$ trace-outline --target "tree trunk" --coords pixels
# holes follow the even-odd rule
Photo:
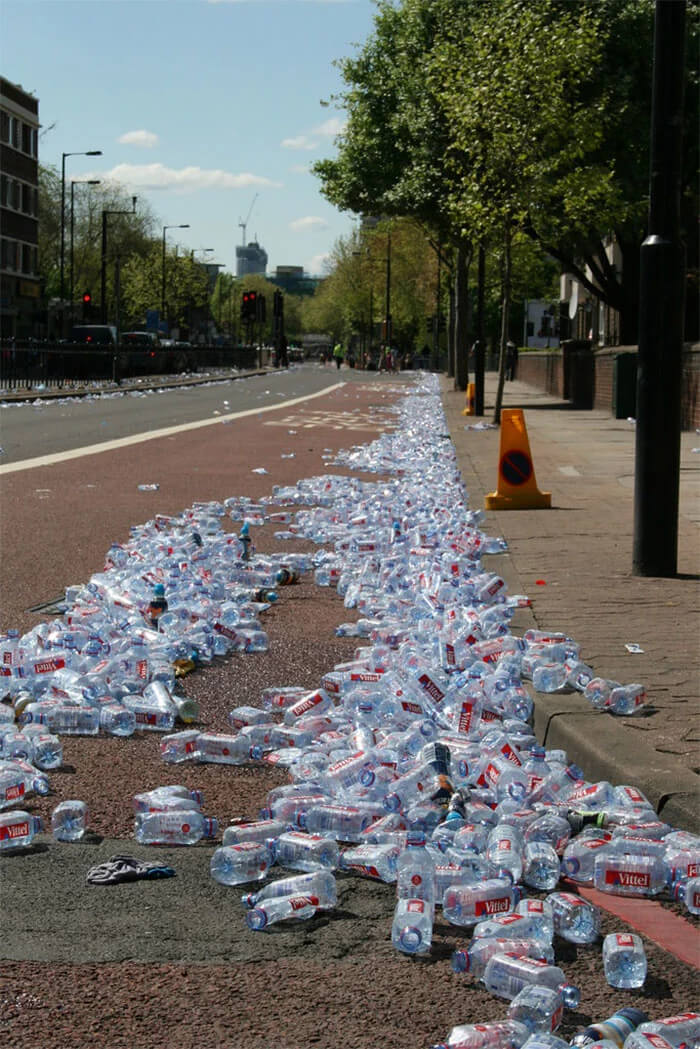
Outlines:
[[[494,410],[493,423],[500,426],[500,419],[506,368],[506,346],[508,339],[508,325],[511,291],[511,247],[512,235],[510,223],[507,223],[504,234],[504,253],[502,275],[502,306],[498,382]]]
[[[468,343],[469,305],[468,286],[469,268],[471,260],[471,246],[468,240],[462,239],[458,245],[457,252],[455,275],[455,389],[466,391],[468,382],[468,359],[469,347]]]
[[[455,374],[455,300],[454,281],[449,284],[449,300],[447,324],[447,376],[452,378]]]

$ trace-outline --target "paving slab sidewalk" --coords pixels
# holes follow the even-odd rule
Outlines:
[[[506,384],[503,407],[523,409],[538,489],[551,492],[552,509],[487,511],[485,530],[506,537],[510,551],[497,562],[511,592],[529,595],[533,607],[518,613],[513,626],[564,631],[582,645],[582,657],[599,675],[625,683],[644,683],[653,705],[643,716],[618,718],[594,711],[579,694],[535,695],[535,724],[538,737],[549,747],[563,747],[591,778],[633,784],[643,790],[662,816],[673,825],[697,830],[700,825],[700,614],[700,457],[693,450],[700,442],[695,433],[682,433],[678,562],[677,578],[643,578],[632,575],[634,476],[634,420],[617,420],[600,410],[583,411],[515,380]],[[500,434],[498,429],[473,430],[468,427],[492,420],[497,375],[488,372],[485,383],[485,413],[482,419],[463,415],[465,397],[445,375],[441,379],[446,418],[473,508],[484,508],[484,495],[497,489]],[[624,645],[638,644],[643,652],[632,654]]]

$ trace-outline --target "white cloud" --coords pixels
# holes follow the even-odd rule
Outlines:
[[[150,149],[156,147],[159,143],[159,137],[154,133],[142,129],[128,132],[119,137],[117,141],[121,144],[136,146],[140,148],[146,148]]]
[[[185,192],[206,189],[238,189],[253,186],[281,187],[282,184],[265,177],[246,172],[235,174],[219,169],[203,169],[196,166],[174,169],[159,163],[142,165],[120,164],[105,172],[95,172],[94,176],[124,183],[131,187],[152,190],[177,190]]]
[[[331,257],[330,253],[321,253],[311,258],[305,268],[306,272],[314,276],[323,275],[327,275],[330,271],[330,263]]]
[[[328,228],[328,222],[322,218],[314,216],[308,216],[291,221],[289,225],[290,229],[296,232],[314,232],[324,230]]]
[[[337,135],[342,134],[346,126],[346,121],[339,117],[332,117],[327,120],[317,127],[313,129],[312,134],[328,137],[333,137]]]
[[[318,142],[312,140],[309,136],[303,135],[284,139],[281,143],[281,148],[308,150],[315,150],[318,146]]]

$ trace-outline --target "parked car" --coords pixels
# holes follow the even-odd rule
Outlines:
[[[77,325],[72,327],[69,335],[68,342],[78,344],[89,344],[101,346],[115,346],[117,342],[117,332],[116,328],[110,325]]]

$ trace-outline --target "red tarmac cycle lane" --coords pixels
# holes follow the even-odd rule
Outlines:
[[[396,397],[387,379],[350,383],[322,397],[275,411],[233,420],[47,466],[18,471],[0,477],[0,545],[3,567],[3,584],[0,599],[0,629],[16,628],[24,632],[46,616],[29,613],[27,609],[62,595],[67,586],[85,581],[103,568],[104,556],[111,543],[128,539],[130,526],[145,522],[158,513],[178,513],[198,501],[223,500],[231,496],[248,496],[254,499],[270,494],[273,485],[293,484],[300,478],[334,471],[322,457],[324,448],[332,451],[372,441],[393,417],[384,413]],[[141,492],[138,485],[158,483],[158,491]],[[263,467],[265,474],[253,472]]]

